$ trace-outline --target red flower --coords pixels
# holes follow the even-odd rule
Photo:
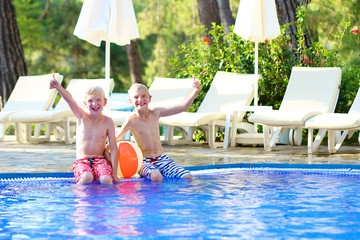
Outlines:
[[[359,30],[357,26],[354,26],[352,30],[353,34],[356,35],[358,34]]]
[[[306,59],[305,63],[306,62],[307,65],[309,63],[309,59]]]
[[[206,37],[204,37],[203,42],[207,43],[211,41]]]

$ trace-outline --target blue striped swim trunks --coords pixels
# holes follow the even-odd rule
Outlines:
[[[186,170],[182,167],[176,163],[169,157],[165,154],[159,155],[161,156],[150,158],[144,158],[143,161],[143,165],[140,171],[140,176],[148,178],[150,178],[150,174],[155,171],[159,171],[164,177],[168,177],[181,178],[186,175],[191,173],[189,172],[191,171]]]

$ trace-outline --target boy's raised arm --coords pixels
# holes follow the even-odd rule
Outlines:
[[[198,93],[200,92],[201,88],[200,82],[195,78],[195,75],[193,75],[193,89],[190,95],[188,95],[180,105],[167,108],[164,108],[160,115],[163,117],[179,113],[185,111],[190,107]]]
[[[123,123],[120,128],[116,137],[116,142],[120,142],[125,135],[130,129],[130,125],[129,118],[127,118]]]
[[[81,117],[82,112],[81,109],[68,91],[62,87],[60,83],[55,79],[55,75],[53,73],[53,79],[50,80],[50,89],[51,89],[55,88],[60,94],[68,104],[75,116],[77,118]]]

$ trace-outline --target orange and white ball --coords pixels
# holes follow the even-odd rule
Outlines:
[[[129,178],[135,175],[140,169],[142,165],[143,161],[143,155],[141,149],[135,143],[127,141],[121,141],[118,145],[118,176],[121,178]]]

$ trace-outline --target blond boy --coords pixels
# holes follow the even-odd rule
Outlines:
[[[109,184],[113,184],[113,181],[120,181],[117,175],[118,155],[118,151],[115,134],[115,128],[112,119],[102,114],[103,107],[107,104],[107,100],[104,95],[104,91],[99,87],[93,87],[88,89],[86,93],[84,102],[87,112],[80,108],[69,92],[58,83],[53,74],[53,79],[50,80],[50,89],[56,89],[68,104],[77,120],[76,149],[76,160],[74,163],[73,168],[75,177],[78,184],[83,184],[92,182],[94,179],[102,183]],[[107,139],[109,142],[109,146],[111,150],[111,165],[104,157],[104,151]]]
[[[117,141],[121,140],[128,130],[131,131],[144,156],[143,165],[140,171],[140,176],[156,180],[161,181],[164,176],[169,177],[192,178],[192,174],[171,160],[168,156],[164,154],[164,150],[161,145],[159,129],[159,118],[179,113],[187,110],[191,105],[201,88],[199,81],[196,80],[194,75],[193,89],[191,93],[180,105],[169,107],[161,107],[150,109],[149,110],[148,105],[151,101],[151,96],[146,86],[141,84],[136,84],[132,85],[128,92],[130,97],[129,100],[134,108],[134,112],[122,125],[116,139]],[[107,159],[109,153],[106,150]]]

